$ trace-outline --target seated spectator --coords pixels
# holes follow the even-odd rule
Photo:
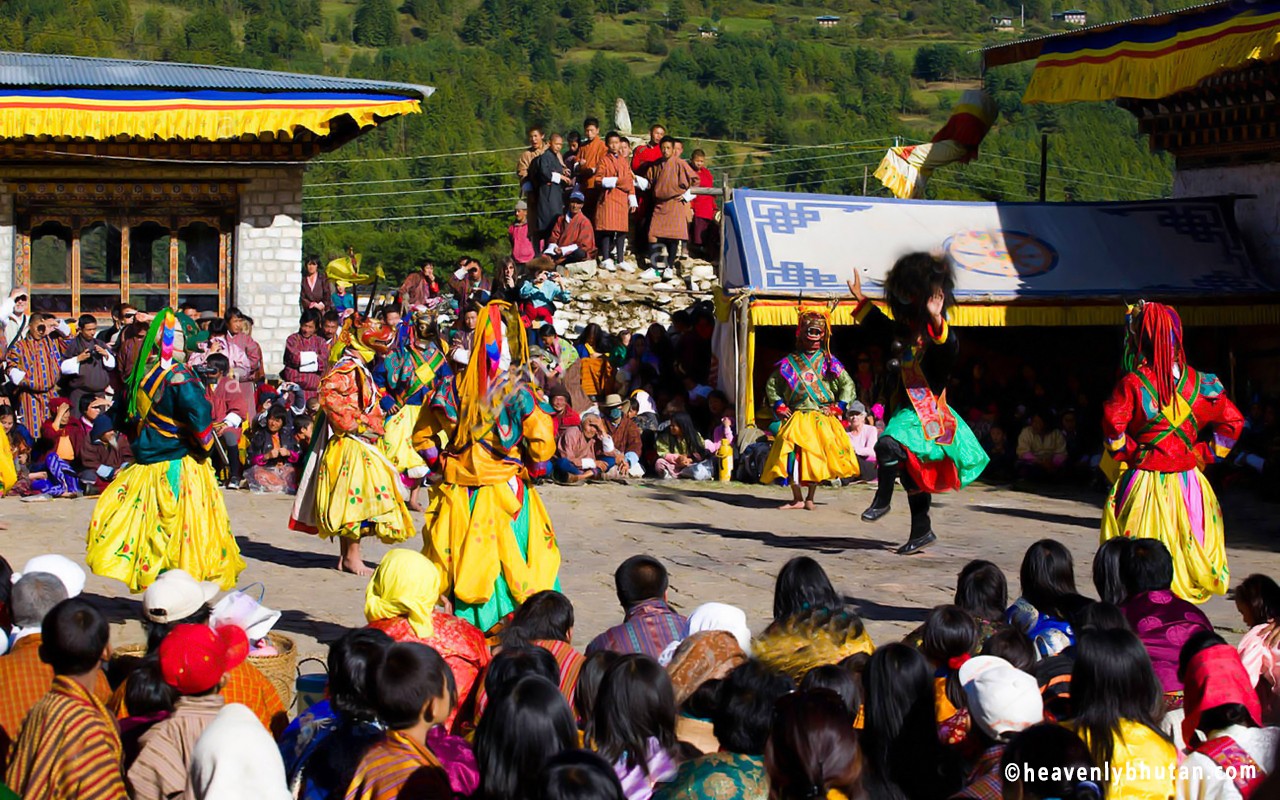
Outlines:
[[[1094,555],[1092,567],[1092,577],[1094,586],[1101,601],[1117,606],[1122,605],[1128,596],[1124,582],[1122,568],[1123,559],[1133,540],[1127,537],[1119,536],[1103,542]]]
[[[1103,789],[1093,778],[1102,771],[1089,750],[1077,735],[1060,725],[1046,722],[1029,728],[1014,737],[1006,747],[1001,762],[1001,772],[1010,776],[1004,783],[1005,796],[1021,798],[1025,800],[1103,800]],[[1015,771],[1011,765],[1019,765]]]
[[[1014,446],[1010,443],[1005,428],[999,425],[992,425],[989,430],[987,436],[981,440],[983,447],[990,460],[988,465],[983,474],[983,478],[989,481],[997,483],[1006,483],[1014,478],[1016,457]]]
[[[304,460],[306,454],[310,452],[314,428],[314,420],[310,413],[294,415],[292,423],[296,442]]]
[[[285,781],[281,757],[270,736],[247,707],[229,702],[206,728],[192,752],[187,787],[192,800],[235,800],[252,796],[256,800],[289,800],[292,796]]]
[[[200,345],[200,349],[188,356],[186,363],[193,368],[205,366],[213,355],[220,355],[227,359],[227,364],[223,367],[222,371],[240,381],[252,382],[253,365],[249,354],[230,332],[227,321],[220,319],[215,319],[210,323],[208,340]]]
[[[853,401],[846,411],[850,444],[858,460],[859,468],[859,476],[849,482],[867,483],[876,481],[878,472],[875,445],[878,440],[878,432],[874,426],[867,421],[867,409],[861,401]]]
[[[257,385],[266,378],[261,347],[252,336],[254,320],[233,305],[227,312],[228,335],[226,343],[241,348],[249,363],[249,370],[247,375],[236,374],[242,379]],[[231,365],[236,368],[234,358]]]
[[[556,265],[579,262],[594,259],[596,252],[595,231],[587,215],[583,213],[585,198],[581,191],[574,189],[569,195],[566,213],[557,219],[551,230],[544,255],[550,256]]]
[[[578,722],[581,741],[591,741],[591,729],[594,719],[594,709],[600,684],[609,668],[621,658],[622,654],[606,650],[600,650],[586,656],[575,692],[573,705],[575,716]]]
[[[1105,788],[1108,800],[1138,800],[1142,798],[1166,798],[1175,795],[1174,774],[1167,768],[1177,761],[1177,750],[1155,716],[1161,705],[1161,689],[1145,647],[1133,632],[1114,631],[1092,631],[1079,640],[1071,681],[1071,698],[1076,717],[1067,726],[1078,734],[1089,749],[1095,764],[1110,764],[1110,784]]]
[[[0,406],[0,425],[8,439],[10,451],[15,463],[19,484],[29,485],[29,464],[31,449],[35,443],[26,427],[18,421],[12,405],[5,404]],[[14,487],[4,487],[11,492],[15,492]]]
[[[552,384],[548,391],[548,398],[553,410],[552,417],[557,433],[566,426],[575,427],[580,425],[581,417],[577,411],[573,409],[569,392],[563,384]]]
[[[559,666],[559,685],[567,701],[572,705],[579,675],[585,660],[571,645],[574,625],[574,607],[566,596],[554,590],[544,590],[531,595],[517,609],[499,636],[504,649],[531,646],[541,647],[551,653]]]
[[[527,675],[518,679],[500,696],[495,697],[490,708],[480,721],[475,738],[475,754],[480,773],[480,790],[477,796],[490,800],[522,800],[529,796],[528,783],[554,755],[578,748],[577,728],[569,704],[555,685],[540,675]]]
[[[563,380],[564,373],[578,358],[577,350],[572,344],[558,334],[552,324],[543,324],[538,330],[537,340],[531,351],[531,359],[534,363],[535,376],[539,376],[540,385],[551,386]]]
[[[432,728],[443,723],[455,713],[457,693],[449,667],[434,649],[418,642],[403,642],[391,645],[379,665],[372,685],[379,720],[388,728],[385,738],[369,747],[360,762],[346,794],[347,800],[379,800],[386,797],[449,798],[452,792],[447,773],[436,755],[429,749],[428,734]]]
[[[121,767],[121,746],[118,729],[95,692],[103,676],[99,664],[110,655],[109,626],[103,614],[83,599],[62,600],[47,613],[41,626],[40,657],[53,676],[48,691],[29,712],[11,752],[5,783],[24,800],[50,800],[85,797],[85,787],[93,787],[96,797],[124,799],[127,795]],[[6,680],[0,686],[11,687],[13,682]]]
[[[666,668],[671,679],[678,713],[676,727],[677,740],[703,753],[713,753],[720,750],[720,745],[714,735],[713,722],[714,710],[718,702],[720,683],[734,669],[747,661],[747,656],[732,635],[722,631],[704,631],[689,635],[675,650]]]
[[[1198,607],[1174,595],[1171,589],[1174,573],[1173,559],[1164,544],[1154,539],[1134,539],[1123,553],[1121,562],[1122,576],[1128,598],[1119,607],[1132,628],[1147,649],[1155,674],[1166,696],[1180,694],[1183,687],[1177,676],[1180,646],[1197,630],[1212,631],[1212,624]]]
[[[947,797],[961,786],[960,764],[950,750],[942,747],[935,720],[933,676],[925,657],[907,645],[892,643],[874,651],[867,668],[867,698],[864,728],[861,739],[865,761],[864,785],[870,797],[903,797],[912,800]]]
[[[768,789],[764,795],[779,800],[809,800],[813,798],[847,797],[851,798],[867,796],[863,788],[866,778],[865,755],[854,730],[854,718],[834,694],[823,690],[795,692],[777,700],[763,759]],[[743,793],[744,799],[756,795]]]
[[[282,380],[298,384],[304,391],[307,399],[317,396],[321,376],[326,369],[329,350],[329,346],[320,334],[320,328],[322,320],[321,311],[314,309],[308,309],[302,313],[298,331],[287,338],[285,343],[284,364],[280,374]]]
[[[568,302],[571,298],[570,292],[562,286],[560,273],[556,271],[555,262],[544,254],[533,259],[528,265],[528,277],[519,288],[519,293],[521,313],[527,327],[552,324],[558,303]]]
[[[1179,675],[1185,686],[1185,717],[1182,724],[1182,738],[1192,752],[1180,770],[1177,797],[1187,799],[1250,797],[1275,769],[1280,745],[1280,729],[1262,726],[1261,704],[1236,650],[1215,633],[1205,631],[1194,634],[1182,647]],[[1241,767],[1255,766],[1250,775]]]
[[[1037,664],[1037,654],[1034,643],[1024,632],[1018,629],[1006,626],[983,642],[979,651],[983,655],[998,657],[1008,662],[1015,668],[1032,674]],[[1066,660],[1067,656],[1059,656]]]
[[[141,738],[153,727],[171,716],[178,699],[178,692],[164,680],[156,654],[142,659],[129,675],[130,679],[126,693],[126,700],[132,715],[119,721],[123,753],[123,767],[126,774],[138,756],[141,749]]]
[[[302,798],[325,798],[345,794],[361,758],[370,745],[384,736],[373,705],[373,682],[382,659],[393,640],[381,631],[368,628],[350,630],[330,646],[327,658],[327,697],[306,710],[290,723],[281,736],[279,747],[289,785],[298,785]]]
[[[350,313],[354,312],[356,298],[350,283],[338,280],[334,282],[330,298],[332,310],[340,319]]]
[[[614,468],[618,475],[636,478],[643,477],[645,471],[641,465],[642,441],[640,430],[630,413],[632,403],[615,393],[610,393],[603,400],[600,406],[604,427],[603,433],[610,439],[613,447],[608,449],[619,459]]]
[[[687,470],[690,477],[694,476],[691,468],[705,460],[706,453],[702,438],[694,427],[692,420],[687,413],[678,413],[672,417],[666,429],[658,433],[656,441],[657,461],[655,467],[657,474],[664,479],[684,477]]]
[[[824,665],[811,669],[804,677],[797,688],[801,691],[825,690],[836,694],[846,709],[856,717],[860,715],[864,697],[859,677],[849,668],[843,665],[848,661],[847,659],[839,664]],[[855,721],[855,728],[859,724]]]
[[[668,782],[674,777],[678,766],[677,741],[675,731],[676,711],[672,684],[667,674],[652,657],[641,654],[630,654],[624,656],[607,671],[601,684],[595,707],[592,733],[597,752],[612,763],[628,800],[649,800],[658,784]]]
[[[923,627],[921,651],[934,669],[935,706],[941,741],[950,746],[964,746],[970,734],[971,719],[965,704],[966,698],[959,676],[960,669],[978,648],[978,630],[975,622],[969,614],[955,605],[940,605],[932,610]]]
[[[207,394],[212,405],[213,432],[221,439],[228,459],[228,479],[225,488],[234,489],[241,488],[243,467],[240,454],[240,445],[243,423],[251,417],[254,408],[253,387],[232,374],[230,364],[226,356],[218,352],[208,355],[207,364],[209,370]]]
[[[12,587],[11,603],[15,640],[9,653],[0,658],[0,773],[6,765],[5,758],[18,738],[24,719],[54,685],[55,673],[49,664],[41,659],[44,620],[57,605],[68,598],[67,586],[56,576],[46,572],[27,572]],[[110,696],[110,689],[101,670],[97,670],[95,679],[89,684],[90,690],[100,704]]]
[[[714,715],[714,730],[719,750],[682,763],[671,781],[660,785],[653,796],[658,800],[767,800],[769,794],[764,762],[764,755],[769,737],[776,703],[796,688],[790,679],[765,668],[757,662],[748,661],[733,669],[721,683]]]
[[[565,750],[553,757],[542,770],[540,781],[534,796],[540,800],[625,800],[621,784],[610,765],[596,754],[585,750]]]
[[[967,563],[958,574],[953,603],[971,615],[978,626],[978,648],[990,637],[1008,628],[1004,620],[1004,610],[1009,606],[1006,577],[998,566],[987,560],[974,560]],[[902,640],[917,647],[921,647],[923,636],[923,625]]]
[[[257,493],[293,494],[297,491],[300,451],[296,438],[288,427],[293,417],[283,406],[276,405],[268,411],[265,427],[255,428],[250,435],[246,456],[250,465],[246,474],[247,487]]]
[[[967,708],[974,724],[972,735],[981,750],[964,783],[965,788],[953,797],[975,800],[984,800],[1000,796],[1005,774],[1000,771],[1001,761],[1007,744],[1015,735],[1043,721],[1043,703],[1037,682],[1033,677],[1000,658],[984,655],[969,660],[960,667],[958,678],[965,694]]]
[[[99,492],[113,479],[116,472],[132,460],[132,452],[125,438],[116,434],[110,415],[111,402],[105,396],[85,394],[81,400],[81,412],[78,418],[73,419],[69,430],[75,455],[74,463],[81,483],[88,489]]]
[[[688,635],[688,620],[671,609],[667,602],[668,576],[665,566],[654,557],[646,555],[637,555],[627,559],[615,571],[615,584],[618,600],[625,613],[624,622],[601,633],[588,646],[585,653],[589,656],[600,650],[609,650],[620,653],[643,653],[655,658],[673,641],[681,640]]]
[[[457,325],[450,339],[448,355],[451,367],[455,373],[461,374],[471,358],[472,342],[479,315],[479,306],[471,303],[463,307]]]
[[[690,637],[697,633],[708,631],[720,631],[729,633],[735,638],[741,651],[748,654],[751,650],[752,636],[745,613],[737,607],[721,603],[711,602],[698,607],[688,616],[689,632]],[[669,665],[680,642],[673,642],[659,656],[657,661],[664,666]]]
[[[72,465],[75,458],[70,432],[71,426],[70,404],[66,398],[56,397],[49,402],[49,418],[41,425],[39,438],[32,452],[33,471],[43,471],[44,477],[37,478],[33,474],[32,489],[36,492],[51,497],[78,497],[83,489]]]
[[[212,582],[199,582],[182,569],[170,569],[161,574],[145,591],[142,598],[143,627],[147,641],[147,655],[154,655],[169,632],[179,624],[207,625],[212,613],[209,603],[219,589]],[[279,694],[261,671],[247,659],[230,669],[221,693],[228,704],[241,704],[247,706],[265,727],[276,737],[288,725],[288,718]],[[111,696],[108,706],[120,719],[131,715],[126,700],[129,679],[125,679]]]
[[[1047,478],[1057,475],[1066,463],[1068,455],[1066,442],[1061,431],[1048,428],[1044,412],[1036,411],[1032,415],[1029,423],[1019,434],[1016,450],[1019,474],[1025,478]]]
[[[203,624],[176,626],[159,646],[158,661],[162,678],[179,694],[172,715],[150,729],[140,738],[141,751],[126,774],[134,800],[165,800],[182,794],[186,782],[190,755],[198,739],[226,703],[220,692],[228,672],[248,657],[249,645],[245,632],[236,626],[224,626],[215,631]]]
[[[578,425],[561,427],[557,436],[556,454],[551,463],[553,474],[557,482],[568,485],[575,485],[599,478],[604,467],[597,459],[598,442],[604,425],[597,414],[583,416]]]
[[[1280,649],[1267,643],[1267,633],[1276,620],[1280,618],[1280,587],[1269,576],[1254,574],[1245,579],[1235,590],[1235,604],[1245,624],[1249,629],[1238,645],[1238,651],[1250,680],[1263,702],[1263,721],[1269,725],[1280,721]]]
[[[364,612],[370,627],[385,632],[396,642],[418,642],[434,648],[448,665],[456,685],[456,695],[461,705],[470,699],[478,678],[491,659],[483,633],[466,621],[437,609],[442,587],[440,571],[428,558],[416,551],[398,548],[388,551],[374,572],[367,587]],[[452,730],[457,707],[445,718]]]
[[[1075,633],[1069,621],[1072,615],[1089,602],[1076,591],[1072,558],[1068,550],[1059,541],[1044,539],[1033,544],[1024,555],[1020,571],[1021,595],[1006,612],[1005,618],[1007,623],[1020,629],[1032,639],[1041,659],[1055,655],[1075,643]]]

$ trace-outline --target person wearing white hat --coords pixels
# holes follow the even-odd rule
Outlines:
[[[86,581],[86,573],[80,566],[66,557],[59,554],[46,554],[34,557],[27,561],[20,572],[13,573],[11,580],[15,584],[25,575],[36,572],[48,573],[54,575],[62,582],[66,589],[68,598],[77,597],[83,591]]]
[[[219,585],[206,581],[199,581],[182,569],[171,569],[162,574],[143,593],[143,616],[149,622],[166,625],[188,622],[188,618],[202,611],[219,590]]]
[[[1001,761],[1007,743],[1018,733],[1043,721],[1044,716],[1043,703],[1038,684],[1033,676],[1016,668],[1006,660],[998,657],[982,655],[968,659],[959,669],[958,676],[965,693],[969,712],[984,749],[965,782],[966,786],[956,797],[980,799],[1000,795],[1003,780]]]

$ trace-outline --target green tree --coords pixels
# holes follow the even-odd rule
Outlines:
[[[397,42],[399,38],[397,13],[390,0],[362,0],[354,13],[353,40],[358,44],[371,47],[385,47]]]
[[[650,24],[647,29],[645,35],[644,46],[645,52],[652,55],[665,56],[668,54],[668,47],[663,33],[660,27],[655,24]]]
[[[688,18],[685,0],[669,0],[668,8],[666,18],[666,26],[675,33],[684,25]]]
[[[183,30],[184,40],[194,62],[224,65],[235,65],[241,52],[226,14],[212,8],[208,8],[198,11],[186,20]]]

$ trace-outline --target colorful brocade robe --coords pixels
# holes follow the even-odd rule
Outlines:
[[[212,405],[205,392],[203,384],[185,365],[176,363],[167,367],[158,363],[147,372],[138,388],[136,434],[130,441],[137,464],[150,464],[179,459],[193,453],[207,453],[213,445]]]
[[[327,371],[320,382],[319,395],[320,407],[335,433],[361,436],[367,438],[382,436],[384,431],[384,417],[379,405],[380,393],[368,368],[355,357],[345,357]]]
[[[1178,380],[1173,401],[1162,409],[1152,372],[1148,366],[1141,366],[1135,371],[1125,375],[1103,407],[1102,428],[1108,452],[1117,461],[1136,468],[1157,472],[1184,472],[1227,456],[1243,431],[1244,419],[1237,407],[1226,395],[1221,381],[1213,374],[1200,372],[1188,366]],[[1212,432],[1212,443],[1198,442],[1199,431],[1207,426]]]
[[[784,408],[792,412],[820,410],[833,407],[842,409],[855,399],[856,388],[853,379],[838,359],[824,351],[819,350],[812,353],[796,352],[779,361],[765,388],[765,398],[778,417],[785,417]]]

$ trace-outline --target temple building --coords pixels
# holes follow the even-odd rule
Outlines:
[[[256,320],[254,332],[268,365],[279,365],[285,338],[296,329],[302,250],[301,210],[304,168],[310,159],[335,150],[376,125],[402,114],[416,113],[433,90],[424,86],[212,66],[0,52],[0,293],[28,286],[33,308],[69,318],[87,312],[106,320],[112,305],[124,300],[148,312],[185,302],[221,314],[234,305]]]
[[[1243,3],[1225,1],[991,47],[983,51],[984,68],[1035,60],[1035,68],[1023,102],[1051,103],[1112,100],[1135,115],[1153,150],[1166,151],[1176,158],[1173,198],[1235,195],[1234,218],[1254,264],[1272,285],[1280,285],[1280,83],[1280,0]],[[1189,218],[1184,224],[1196,226],[1199,221]]]

